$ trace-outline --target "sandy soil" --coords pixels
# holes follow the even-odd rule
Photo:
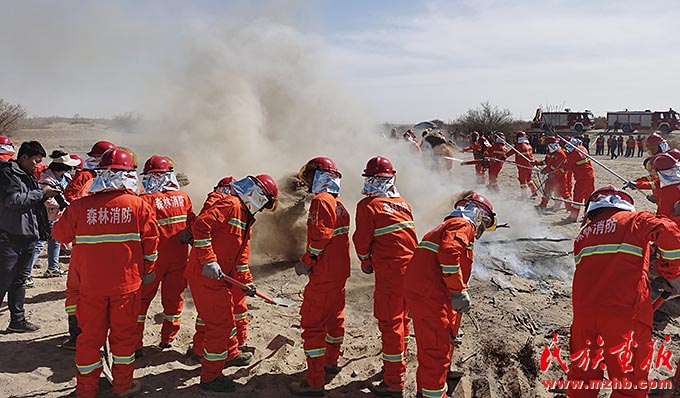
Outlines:
[[[495,242],[504,238],[504,231],[485,235],[476,248],[475,271],[470,287],[473,309],[462,321],[463,343],[454,355],[454,361],[465,374],[454,395],[458,397],[550,397],[540,381],[567,376],[553,364],[549,372],[543,374],[538,368],[540,353],[556,331],[561,335],[560,343],[566,360],[569,327],[571,320],[570,285],[568,279],[560,280],[561,276],[572,273],[571,242]],[[74,353],[57,347],[65,338],[67,328],[63,293],[65,278],[41,278],[47,263],[43,256],[34,272],[35,287],[27,291],[27,318],[43,327],[37,334],[0,334],[0,397],[63,397],[71,393],[75,385]],[[305,363],[300,336],[298,308],[275,307],[257,299],[249,299],[251,319],[248,346],[254,349],[255,360],[249,367],[224,371],[243,386],[232,397],[290,397],[286,385],[304,375]],[[327,384],[327,397],[372,397],[365,387],[369,380],[378,380],[382,364],[379,359],[380,343],[377,324],[372,315],[372,276],[363,275],[355,264],[347,286],[346,324],[347,330],[340,364],[343,370]],[[178,338],[171,349],[161,351],[158,347],[162,311],[158,295],[149,310],[144,341],[146,347],[145,356],[136,362],[135,377],[142,381],[143,396],[172,398],[220,396],[204,392],[198,388],[199,365],[185,356],[192,335],[195,312],[188,288],[183,324]],[[132,147],[135,143],[135,136],[109,130],[99,125],[72,125],[63,123],[46,130],[23,131],[13,137],[15,143],[28,138],[41,140],[49,151],[60,145],[68,151],[82,153],[97,139],[106,138]],[[258,289],[301,302],[305,278],[294,276],[291,261],[268,264],[255,264],[252,268]],[[578,232],[578,224],[562,222],[567,214],[562,210],[541,215],[553,237],[573,238]],[[634,178],[644,174],[640,158],[610,160],[600,156],[601,162],[627,177]],[[501,175],[502,190],[510,197],[516,197],[518,191],[515,166],[505,166]],[[407,356],[407,397],[415,396],[416,352],[413,346]],[[672,349],[678,350],[678,323],[659,313],[666,329],[656,335],[669,335],[673,337]],[[596,165],[596,186],[621,182]],[[641,194],[634,194],[639,209],[654,210]],[[3,329],[8,322],[8,311],[5,304],[0,310],[0,324]],[[516,272],[518,261],[530,266],[528,271]],[[99,396],[110,397],[112,392],[105,385]],[[651,378],[670,376],[667,371],[660,374],[654,371]],[[64,257],[62,267],[67,268],[68,258]],[[532,213],[526,217],[540,217]]]

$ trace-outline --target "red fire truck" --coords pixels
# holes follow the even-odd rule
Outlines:
[[[575,112],[568,108],[561,112],[542,112],[539,107],[532,122],[532,128],[539,129],[546,131],[552,130],[560,132],[569,131],[580,133],[589,130],[593,128],[595,121],[594,115],[589,109],[582,112]]]
[[[636,130],[645,131],[645,130],[658,131],[664,134],[680,128],[680,115],[671,108],[667,111],[653,111],[649,110],[641,111],[629,111],[607,112],[607,131],[620,129],[626,133],[630,133]]]

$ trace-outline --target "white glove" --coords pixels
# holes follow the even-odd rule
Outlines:
[[[221,279],[224,275],[219,264],[216,262],[209,262],[204,264],[203,263],[202,275],[212,279],[217,280]]]
[[[461,313],[467,312],[470,308],[471,304],[469,295],[466,290],[462,292],[456,292],[451,294],[451,303],[452,307],[456,312]]]

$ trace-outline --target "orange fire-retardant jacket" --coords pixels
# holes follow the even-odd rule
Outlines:
[[[616,209],[604,209],[588,224],[582,228],[574,243],[574,255],[576,266],[573,283],[572,294],[574,317],[608,315],[630,317],[651,326],[653,312],[650,298],[648,272],[649,264],[650,241],[655,241],[659,249],[659,256],[668,263],[657,270],[667,279],[674,279],[680,275],[680,230],[676,224],[669,219],[654,216],[651,212],[616,211]]]
[[[220,193],[210,193],[204,207],[191,225],[194,242],[185,274],[187,278],[202,277],[202,265],[209,262],[218,262],[224,274],[230,275],[244,283],[253,282],[249,272],[239,272],[239,267],[247,269],[250,255],[250,239],[252,235],[251,227],[255,220],[245,206],[238,197]]]
[[[537,165],[545,165],[542,171],[545,173],[549,173],[554,176],[559,177],[564,176],[566,171],[565,166],[567,158],[566,153],[561,149],[546,155],[543,161],[538,161],[534,163]]]
[[[307,222],[307,240],[306,251],[301,260],[304,264],[313,267],[310,276],[310,282],[316,284],[330,283],[335,284],[344,284],[350,273],[349,240],[350,219],[349,214],[339,199],[327,192],[316,193],[311,202]]]
[[[140,288],[142,276],[152,272],[156,261],[159,232],[155,222],[153,209],[143,200],[129,190],[118,190],[98,193],[78,200],[67,207],[60,220],[53,226],[53,239],[63,242],[75,242],[71,256],[71,267],[75,267],[79,276],[78,287],[80,294],[108,296],[130,293]]]
[[[470,150],[473,154],[473,158],[476,159],[482,159],[484,158],[485,148],[480,142],[480,140],[477,141],[468,146],[463,149],[464,152],[470,152]]]
[[[67,186],[64,191],[64,196],[68,202],[72,202],[80,198],[88,195],[89,187],[96,176],[96,171],[84,169],[79,172]]]
[[[473,260],[473,250],[475,235],[474,225],[469,221],[460,217],[451,217],[425,235],[417,247],[411,262],[407,268],[405,278],[405,290],[419,296],[426,296],[447,299],[452,293],[465,291],[470,274]]]
[[[577,180],[589,178],[594,178],[594,171],[590,159],[580,152],[587,153],[586,148],[580,145],[577,148],[566,154],[565,171],[572,171],[575,179]]]
[[[185,261],[188,253],[188,245],[180,243],[177,235],[186,228],[186,226],[191,224],[195,216],[190,198],[185,192],[179,190],[175,191],[156,192],[152,194],[146,194],[141,196],[155,211],[155,219],[159,229],[160,239],[158,248],[159,256],[159,264],[174,263],[178,261]]]
[[[353,237],[356,252],[362,264],[371,263],[376,272],[383,273],[388,279],[390,273],[396,272],[398,275],[402,275],[415,250],[417,243],[417,237],[411,207],[402,197],[391,198],[385,197],[366,197],[357,204],[356,217],[356,230]]]
[[[665,216],[670,218],[674,218],[674,206],[677,201],[680,201],[680,182],[675,184],[669,185],[659,188],[655,195],[657,199],[656,206],[657,204],[657,210],[656,214],[661,216]]]
[[[534,161],[533,154],[533,150],[530,144],[526,143],[516,143],[504,156],[504,158],[509,158],[514,152],[515,158],[515,162],[519,165],[532,168],[533,164],[529,161]]]
[[[502,160],[506,160],[506,154],[508,150],[507,146],[503,143],[494,142],[491,146],[486,149],[485,153],[485,157]],[[502,166],[503,162],[491,162],[496,164]]]

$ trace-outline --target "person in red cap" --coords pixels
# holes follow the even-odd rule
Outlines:
[[[105,152],[110,149],[116,148],[115,145],[107,141],[99,141],[93,145],[92,150],[86,154],[90,157],[83,163],[82,171],[78,173],[68,185],[64,191],[64,195],[67,201],[71,202],[76,200],[89,194],[89,188],[92,183],[92,181],[96,176],[95,170],[98,166],[100,159]]]
[[[534,197],[537,195],[537,190],[536,186],[532,180],[532,173],[534,166],[533,150],[525,132],[520,131],[515,134],[516,141],[515,145],[503,156],[507,158],[514,154],[518,172],[518,178],[520,185],[520,189],[521,197],[524,198]]]
[[[485,152],[490,145],[482,135],[481,138],[478,132],[472,132],[470,135],[470,145],[464,148],[462,152],[472,152],[474,158],[477,162],[475,165],[475,170],[478,184],[482,185],[486,184],[486,179],[485,174],[488,167],[484,163]]]
[[[590,159],[586,156],[587,152],[585,148],[581,145],[581,140],[577,138],[573,138],[564,146],[567,153],[567,158],[565,166],[565,171],[572,171],[575,182],[574,185],[573,198],[574,202],[579,203],[571,207],[568,220],[574,222],[578,220],[580,202],[583,203],[594,190],[594,171]]]
[[[0,136],[0,161],[8,161],[14,158],[16,151],[11,140],[7,137],[3,136]]]
[[[492,205],[486,197],[471,191],[463,194],[461,199],[456,202],[453,211],[445,217],[443,223],[426,234],[418,245],[411,261],[407,268],[404,281],[407,308],[411,311],[416,338],[418,362],[416,379],[419,396],[430,398],[445,398],[447,374],[451,359],[454,326],[461,314],[469,310],[471,304],[467,289],[467,282],[470,276],[473,258],[474,241],[486,231],[495,229],[496,220]]]
[[[278,189],[272,177],[265,174],[256,176],[249,176],[230,184],[231,194],[222,196],[216,203],[200,212],[190,227],[194,241],[185,273],[189,284],[197,311],[205,327],[200,383],[199,387],[206,390],[218,392],[234,392],[237,388],[237,384],[222,374],[223,367],[233,366],[247,366],[253,359],[252,353],[239,351],[235,324],[233,298],[230,289],[230,284],[222,278],[226,275],[232,275],[241,282],[251,285],[246,295],[255,296],[255,288],[247,279],[234,270],[241,264],[249,264],[251,228],[255,220],[254,215],[263,210],[276,208]]]
[[[647,138],[644,143],[645,149],[650,155],[654,155],[666,152],[670,150],[670,147],[666,139],[657,133],[651,133]]]
[[[552,136],[545,138],[548,153],[543,161],[535,161],[534,164],[538,166],[545,165],[541,172],[547,176],[544,186],[544,194],[539,205],[536,206],[538,211],[546,211],[548,203],[552,196],[558,196],[566,200],[571,200],[571,192],[567,188],[565,167],[566,161],[566,154],[560,145],[557,137]],[[565,206],[568,212],[571,208],[571,204],[565,201]]]
[[[169,348],[176,337],[180,326],[180,318],[184,302],[182,294],[188,284],[184,276],[188,255],[188,244],[180,242],[179,236],[193,220],[195,216],[189,196],[181,190],[175,174],[173,164],[166,157],[153,155],[145,162],[142,181],[144,192],[141,196],[153,209],[160,236],[158,248],[158,258],[155,269],[156,279],[151,283],[142,287],[141,294],[142,305],[137,321],[137,341],[136,357],[143,355],[143,343],[144,327],[147,311],[160,285],[164,319],[161,332],[160,348]]]
[[[132,158],[128,152],[115,148],[107,151],[102,155],[97,174],[90,188],[91,195],[74,202],[66,209],[61,218],[54,226],[53,237],[62,242],[75,242],[71,256],[71,265],[77,272],[76,288],[80,297],[77,303],[76,312],[81,333],[77,338],[76,349],[77,386],[76,393],[79,398],[94,398],[97,394],[99,377],[102,370],[100,349],[105,343],[108,335],[113,362],[113,392],[115,397],[128,397],[140,392],[140,382],[133,380],[136,340],[136,321],[141,305],[140,285],[153,282],[159,234],[151,207],[137,195],[138,181]]]
[[[567,380],[588,382],[592,380],[602,380],[605,366],[610,380],[627,380],[637,387],[642,387],[640,382],[648,380],[649,366],[645,367],[643,363],[651,357],[653,312],[649,286],[650,240],[658,245],[659,264],[653,268],[674,286],[680,287],[680,255],[680,230],[674,222],[645,211],[635,212],[633,200],[629,195],[610,185],[595,190],[586,201],[586,216],[584,224],[574,242],[574,259],[576,264],[572,287],[573,317],[569,347],[572,359],[596,347],[603,352],[603,366],[579,366],[580,361],[571,361]],[[615,389],[611,393],[611,398],[634,397],[647,397],[647,388]],[[569,388],[566,395],[575,398],[594,398],[598,396],[598,389],[582,390]],[[620,360],[629,353],[629,362]]]
[[[236,338],[240,350],[244,346],[247,340],[248,310],[246,296],[242,290],[236,286],[231,285],[230,290],[232,296],[234,317],[236,328]],[[199,214],[203,213],[219,202],[226,196],[232,195],[231,183],[236,181],[232,176],[228,176],[221,179],[209,194]],[[198,358],[203,356],[203,349],[205,337],[205,325],[199,313],[195,325],[195,330],[192,347],[188,350],[188,355]],[[230,275],[228,275],[243,281],[247,284],[252,283],[253,279],[247,261],[242,263],[237,264]],[[249,258],[249,252],[240,257],[246,260]],[[188,239],[193,241],[193,236]]]
[[[365,181],[362,193],[366,197],[357,204],[356,217],[356,230],[353,237],[356,252],[361,262],[361,268],[364,273],[371,274],[375,272],[374,315],[377,320],[382,339],[383,381],[369,386],[374,395],[385,397],[402,397],[404,387],[406,339],[410,332],[410,322],[404,296],[404,275],[417,245],[417,237],[410,204],[402,198],[395,186],[395,171],[391,162],[386,157],[378,156],[369,160],[363,174]]]
[[[307,242],[305,254],[295,266],[296,275],[309,275],[309,281],[305,287],[303,303],[300,311],[302,334],[307,365],[306,380],[291,383],[290,388],[294,396],[324,396],[325,373],[339,373],[338,360],[344,336],[345,283],[350,274],[349,231],[350,221],[349,214],[339,199],[341,174],[332,159],[325,157],[315,157],[308,162],[300,169],[299,178],[314,196],[311,202],[307,222]]]
[[[489,166],[489,188],[494,191],[498,191],[499,189],[497,179],[502,169],[508,148],[505,144],[505,137],[503,132],[497,132],[499,133],[494,133],[496,138],[494,144],[487,148],[485,153],[485,157],[491,159]]]

